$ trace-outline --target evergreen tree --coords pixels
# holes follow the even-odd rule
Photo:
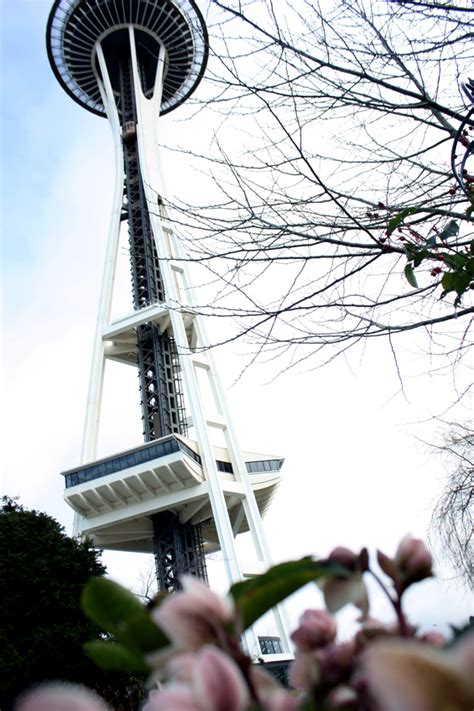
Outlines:
[[[134,708],[130,696],[140,692],[129,677],[104,672],[98,669],[83,651],[83,643],[98,638],[101,633],[84,615],[80,606],[80,597],[83,586],[92,576],[103,576],[106,570],[100,561],[100,552],[93,549],[87,541],[81,541],[68,537],[58,522],[46,514],[33,510],[26,510],[14,500],[4,497],[0,511],[0,591],[2,603],[0,609],[0,708],[5,711],[10,708],[17,694],[34,684],[53,679],[77,682],[98,690],[118,709]]]

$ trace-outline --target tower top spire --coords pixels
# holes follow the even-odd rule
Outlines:
[[[101,41],[114,85],[114,65],[123,53],[127,43],[127,27],[133,25],[137,35],[137,46],[142,58],[142,79],[145,94],[152,91],[157,59],[161,45],[166,49],[167,61],[164,77],[161,114],[169,112],[185,101],[192,93],[200,82],[206,66],[208,55],[208,36],[204,20],[194,0],[55,0],[49,16],[46,36],[48,57],[55,76],[66,92],[79,104],[90,111],[101,116],[106,116],[97,79],[100,75],[96,54],[96,43]]]

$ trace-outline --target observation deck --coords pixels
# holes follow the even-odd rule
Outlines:
[[[218,536],[210,502],[208,483],[205,478],[197,443],[179,435],[170,435],[64,472],[66,501],[82,518],[81,533],[89,537],[95,546],[106,549],[145,552],[153,552],[153,529],[151,516],[161,511],[171,510],[178,514],[182,523],[200,524],[206,552],[219,550]],[[265,513],[280,482],[283,459],[255,453],[243,452],[248,475],[261,516]],[[242,514],[243,486],[234,472],[228,452],[225,448],[214,447],[214,453],[228,512],[235,535],[249,530],[246,518]]]
[[[101,42],[106,57],[114,91],[119,93],[118,78],[115,62],[127,45],[127,27],[134,26],[141,61],[143,89],[146,96],[153,91],[156,68],[160,47],[165,47],[167,56],[164,76],[161,113],[167,113],[183,103],[193,92],[199,83],[206,67],[208,55],[208,36],[204,20],[194,0],[82,0],[56,0],[49,15],[46,38],[48,55],[53,72],[65,91],[81,106],[100,116],[106,115],[98,81],[100,74],[96,54],[96,43]]]

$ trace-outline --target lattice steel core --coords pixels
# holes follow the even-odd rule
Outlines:
[[[154,537],[154,548],[157,578],[160,591],[175,592],[181,589],[180,577],[185,573],[189,573],[207,582],[207,574],[200,526],[180,523],[178,516],[169,511],[153,515]]]

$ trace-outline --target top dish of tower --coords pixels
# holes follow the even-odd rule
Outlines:
[[[97,79],[100,74],[95,48],[97,41],[101,42],[114,91],[120,96],[121,90],[118,63],[123,54],[129,52],[127,27],[131,25],[135,28],[136,43],[140,61],[142,85],[145,95],[152,95],[160,44],[166,48],[166,61],[161,108],[162,114],[173,110],[190,96],[200,82],[206,66],[208,54],[208,38],[204,20],[194,0],[56,0],[49,16],[46,39],[49,59],[53,70],[58,80],[68,94],[83,107],[96,114],[106,116]]]

